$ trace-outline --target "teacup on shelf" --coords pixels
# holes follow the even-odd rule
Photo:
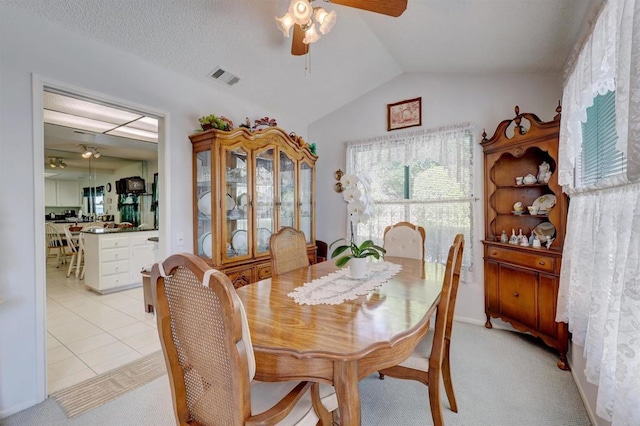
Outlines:
[[[529,206],[527,207],[530,215],[537,215],[538,213],[538,207],[536,206]]]

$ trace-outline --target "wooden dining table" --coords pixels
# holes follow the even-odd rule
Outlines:
[[[255,378],[261,381],[283,381],[306,380],[329,384],[335,387],[339,407],[340,425],[359,425],[361,420],[361,406],[358,382],[378,370],[399,364],[407,358],[428,330],[430,317],[435,312],[441,291],[445,265],[411,259],[386,257],[385,261],[402,265],[402,270],[379,287],[365,295],[336,305],[300,305],[287,294],[306,283],[329,274],[337,269],[332,261],[323,262],[239,288],[237,292],[244,305],[247,314],[257,367]]]

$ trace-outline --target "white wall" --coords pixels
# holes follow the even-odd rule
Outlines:
[[[422,96],[423,129],[433,128],[467,122],[475,123],[476,144],[474,148],[474,194],[479,199],[474,208],[473,253],[474,257],[471,278],[461,285],[456,306],[456,318],[479,324],[485,323],[484,306],[482,246],[480,242],[484,235],[483,198],[483,159],[480,144],[483,127],[490,138],[501,120],[514,118],[514,106],[519,104],[521,112],[532,112],[545,121],[553,119],[556,107],[562,95],[561,83],[559,75],[493,75],[483,76],[459,74],[432,74],[414,73],[401,76],[313,123],[309,127],[309,141],[317,144],[318,156],[316,214],[318,218],[317,238],[330,243],[346,234],[346,206],[341,195],[333,191],[334,173],[338,168],[345,170],[345,149],[344,142],[386,134],[386,104]],[[500,320],[491,320],[497,326],[505,326]],[[420,128],[414,127],[406,130],[413,131]]]
[[[44,244],[35,241],[36,230],[44,221],[44,202],[35,198],[37,190],[42,197],[42,182],[35,182],[44,162],[34,162],[42,143],[34,140],[32,86],[33,75],[107,96],[169,113],[165,158],[161,157],[159,169],[162,179],[168,177],[161,189],[166,208],[161,215],[161,229],[165,225],[165,255],[180,251],[192,251],[191,145],[187,136],[198,127],[197,117],[212,113],[226,115],[239,124],[246,117],[275,116],[283,128],[305,136],[307,123],[293,122],[271,110],[244,102],[221,90],[216,82],[204,85],[106,45],[82,38],[46,21],[27,16],[0,2],[0,161],[0,234],[0,299],[5,300],[0,306],[0,418],[29,407],[44,398],[44,321],[39,321],[38,310],[43,309],[44,265],[37,264],[34,253],[40,249],[44,255]],[[175,239],[178,233],[184,234],[184,245],[180,246]]]

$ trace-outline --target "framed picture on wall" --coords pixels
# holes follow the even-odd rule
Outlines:
[[[387,105],[387,129],[388,131],[423,125],[422,124],[422,120],[421,97],[418,98],[410,99]]]

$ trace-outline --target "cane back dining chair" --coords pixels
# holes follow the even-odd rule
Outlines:
[[[309,266],[309,260],[307,256],[306,238],[303,232],[290,227],[284,227],[278,232],[271,235],[269,243],[270,255],[271,255],[272,275],[280,275],[291,271],[297,269]]]
[[[386,256],[401,257],[405,258],[420,259],[424,260],[426,235],[423,227],[412,224],[408,222],[400,222],[386,227],[383,236],[383,246],[386,251]]]
[[[458,412],[451,376],[450,353],[451,333],[460,275],[464,246],[464,238],[462,234],[457,234],[449,251],[440,299],[438,303],[434,330],[429,331],[409,357],[399,365],[379,371],[382,379],[386,375],[395,378],[416,380],[428,386],[430,406],[433,420],[435,426],[443,425],[442,413],[440,399],[440,376],[442,375],[445,389],[452,412]]]
[[[66,276],[69,277],[75,267],[76,276],[77,278],[79,273],[80,267],[80,255],[78,241],[79,243],[79,235],[74,236],[72,233],[71,226],[65,226],[64,230],[67,246],[70,251],[70,258],[69,265]]]
[[[64,264],[67,256],[66,245],[66,241],[67,240],[63,239],[55,225],[46,222],[45,227],[47,250],[47,259],[51,256],[52,252],[56,257],[56,267],[59,268],[61,264]]]
[[[337,400],[333,387],[309,382],[260,382],[253,380],[256,367],[248,323],[243,305],[226,275],[208,266],[203,260],[192,254],[183,253],[170,256],[164,262],[153,265],[151,275],[158,330],[170,381],[175,416],[178,424],[225,425],[259,424],[314,425],[320,420],[322,425],[330,425],[332,420],[331,412],[337,408]]]

